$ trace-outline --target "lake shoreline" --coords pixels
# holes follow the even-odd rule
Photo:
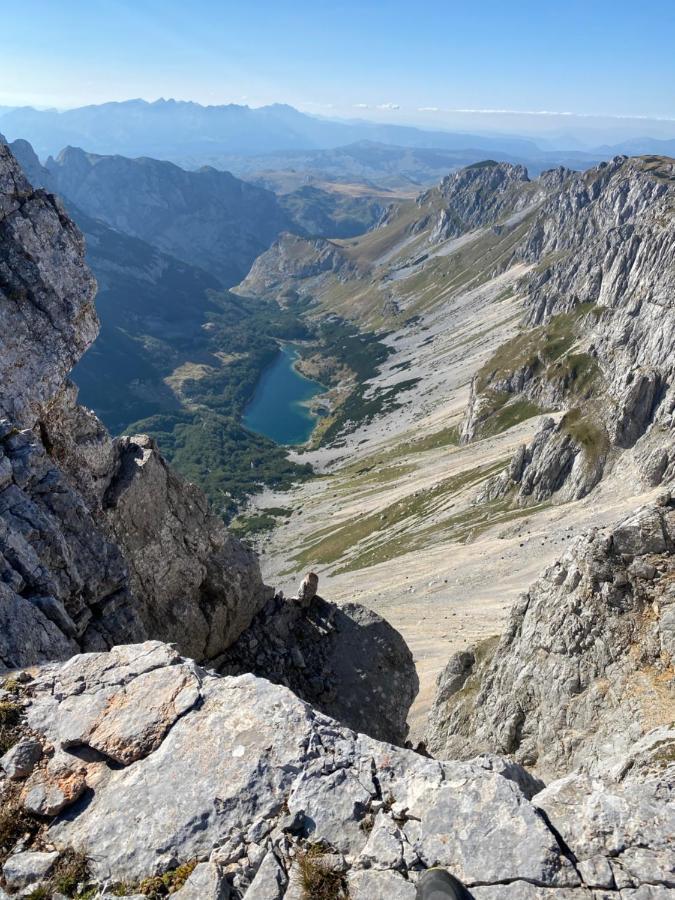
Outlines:
[[[323,384],[305,375],[296,365],[300,356],[300,349],[296,342],[286,342],[278,341],[279,351],[274,360],[261,372],[253,394],[245,408],[242,417],[242,424],[255,433],[264,435],[282,446],[297,447],[308,443],[320,418],[312,402],[327,390]]]

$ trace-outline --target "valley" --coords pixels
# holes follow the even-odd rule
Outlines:
[[[356,240],[307,245],[282,239],[257,261],[237,292],[268,299],[277,291],[311,302],[305,314],[320,321],[331,311],[376,331],[385,350],[373,370],[332,413],[336,426],[327,436],[328,415],[309,449],[294,449],[291,460],[311,465],[317,476],[282,493],[268,490],[255,497],[240,521],[264,523],[262,531],[251,530],[267,581],[291,594],[299,571],[316,570],[324,593],[339,602],[361,602],[382,614],[399,629],[412,649],[420,678],[420,692],[411,712],[412,736],[422,739],[437,677],[452,653],[501,634],[515,599],[544,567],[565,552],[581,530],[603,526],[656,495],[659,482],[640,473],[641,457],[615,448],[601,483],[576,490],[570,475],[522,500],[513,481],[506,491],[496,489],[523,448],[567,426],[569,408],[595,409],[600,377],[590,377],[583,353],[600,318],[592,302],[552,317],[546,327],[530,324],[533,287],[544,267],[518,250],[528,241],[551,183],[522,180],[522,172],[508,172],[492,212],[480,207],[482,219],[462,226],[432,192],[393,211],[385,225]],[[458,216],[471,211],[470,196],[483,190],[480,172],[465,170],[474,181],[463,196],[462,174],[446,190]],[[579,443],[574,471],[593,473],[598,465],[595,444]],[[545,367],[547,380],[533,392],[527,382]],[[270,519],[264,511],[284,507],[283,516]],[[566,258],[553,256],[549,263],[554,269]]]
[[[261,107],[136,100],[65,110],[0,107],[0,121],[36,139],[43,163],[26,140],[0,141],[0,900],[134,900],[429,900],[429,895],[480,900],[660,900],[675,894],[673,845],[675,586],[675,158],[651,154],[585,160],[596,143],[578,140],[562,153],[524,137],[425,131],[406,125],[307,115],[282,104]],[[515,111],[459,111],[463,116],[536,116]],[[375,115],[390,117],[399,105],[381,102]],[[246,47],[231,10],[226,27]],[[199,21],[190,8],[185,47]],[[201,40],[193,58],[208,59],[208,41]]]
[[[580,530],[605,525],[658,490],[618,448],[606,461],[611,439],[595,413],[599,397],[606,395],[609,357],[598,362],[590,335],[603,325],[596,292],[580,293],[540,316],[533,314],[533,299],[572,259],[563,241],[544,251],[538,235],[551,227],[546,210],[553,196],[572,190],[597,191],[605,179],[604,165],[581,176],[560,168],[531,179],[524,167],[487,160],[472,164],[415,197],[400,194],[384,207],[325,204],[321,190],[291,185],[274,215],[294,217],[296,225],[265,238],[270,247],[239,265],[243,280],[223,279],[222,251],[212,241],[204,251],[204,269],[164,250],[150,223],[136,236],[114,229],[112,187],[120,167],[132,173],[133,163],[68,153],[42,171],[24,150],[24,165],[49,186],[76,183],[76,169],[107,183],[104,192],[89,186],[89,208],[109,221],[94,218],[68,202],[89,237],[89,257],[100,282],[98,306],[103,326],[101,337],[73,373],[83,398],[116,430],[150,433],[177,469],[205,489],[216,510],[260,552],[265,581],[289,595],[305,569],[319,573],[323,592],[341,604],[358,600],[386,617],[403,635],[414,653],[421,688],[410,717],[413,738],[422,739],[437,677],[450,654],[501,634],[514,601],[542,568],[558,557]],[[515,481],[500,487],[522,448],[536,446],[542,435],[569,435],[562,479],[523,498]],[[668,165],[646,159],[630,177],[668,180]],[[339,236],[336,215],[362,217],[349,236]],[[190,246],[200,235],[180,228],[166,233]],[[145,184],[148,161],[135,176]],[[156,164],[176,179],[175,167]]]

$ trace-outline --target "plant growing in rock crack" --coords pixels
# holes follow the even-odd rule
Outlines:
[[[299,854],[298,863],[304,900],[343,900],[349,896],[343,875],[330,866],[324,858],[325,854],[324,848],[319,845],[314,845]]]
[[[51,889],[47,887],[42,886],[38,886],[27,895],[25,896],[25,900],[51,900],[52,894]]]
[[[90,876],[90,867],[88,858],[83,854],[71,849],[67,849],[60,855],[55,864],[50,881],[53,891],[71,898],[83,896],[78,891],[79,886],[86,882]]]
[[[0,865],[4,862],[18,841],[28,835],[31,839],[39,831],[41,824],[37,819],[27,814],[21,807],[12,793],[5,793],[0,811]]]
[[[142,881],[134,891],[140,893],[155,900],[162,897],[172,894],[182,888],[197,865],[197,859],[185,863],[160,875],[147,878]]]
[[[18,728],[21,717],[21,705],[13,701],[7,700],[5,701],[0,701],[0,755],[2,755],[13,746],[19,739],[20,734]]]

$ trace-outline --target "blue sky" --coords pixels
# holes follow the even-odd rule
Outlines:
[[[4,19],[0,42],[0,105],[26,104],[65,107],[111,99],[172,97],[210,103],[239,102],[254,105],[281,101],[318,114],[422,123],[442,127],[459,119],[486,118],[480,113],[453,110],[496,110],[675,119],[675,4],[671,1],[646,3],[598,0],[563,2],[414,2],[326,2],[322,0],[232,3],[198,0],[21,0]],[[508,118],[510,112],[491,115],[493,120]]]

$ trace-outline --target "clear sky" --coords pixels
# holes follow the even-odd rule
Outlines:
[[[212,0],[18,0],[3,17],[0,38],[0,105],[74,106],[114,99],[171,97],[209,103],[239,102],[254,105],[284,101],[308,112],[445,126],[453,120],[452,110],[500,110],[675,119],[675,1],[569,0],[531,2],[427,0],[376,2],[369,0],[245,0],[235,3]]]

